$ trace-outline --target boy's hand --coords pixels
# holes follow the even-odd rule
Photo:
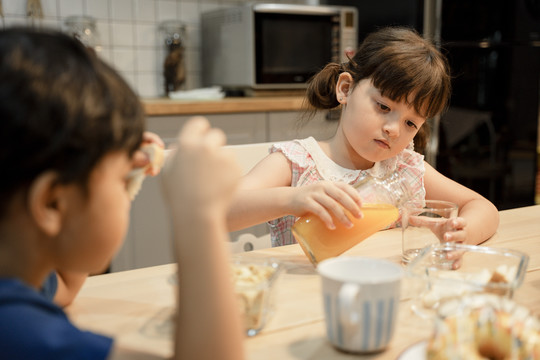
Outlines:
[[[326,225],[330,230],[335,228],[333,217],[348,227],[352,227],[352,223],[346,214],[345,209],[358,218],[362,217],[361,208],[361,201],[357,191],[352,186],[342,182],[321,181],[305,186],[297,187],[294,195],[291,200],[292,215],[301,216],[307,213],[312,213],[319,217]]]
[[[149,164],[150,160],[148,156],[145,152],[139,149],[133,155],[133,169],[143,168]],[[141,148],[149,144],[155,144],[160,147],[164,149],[164,143],[160,137],[157,134],[147,131],[143,133],[143,140]],[[160,172],[161,168],[149,167],[148,168],[145,173],[145,175],[155,176]]]
[[[220,129],[211,128],[207,120],[202,117],[190,118],[179,134],[177,147],[167,160],[163,171],[164,189],[172,209],[181,212],[216,210],[217,209],[225,214],[227,208],[241,176],[241,169],[235,158],[233,153],[224,149],[226,138],[224,133]]]

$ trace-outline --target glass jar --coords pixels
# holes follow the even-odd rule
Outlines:
[[[376,232],[389,226],[399,218],[399,207],[412,197],[405,180],[396,173],[392,173],[386,177],[378,178],[367,175],[354,185],[360,195],[362,202],[361,210],[363,215],[360,219],[353,216],[346,211],[347,215],[353,224],[352,228],[348,228],[338,220],[334,218],[335,229],[328,229],[324,223],[316,215],[310,214],[300,217],[292,227],[293,234],[307,256],[314,265],[325,259],[337,256],[359,243]]]
[[[166,53],[163,66],[163,70],[165,93],[167,96],[170,92],[179,90],[185,79],[185,54],[186,32],[186,27],[182,22],[174,20],[161,22],[159,29],[164,34],[164,41],[166,49]]]
[[[101,43],[99,34],[97,30],[96,22],[95,18],[88,16],[70,16],[65,19],[65,25],[67,33],[80,41],[87,47],[97,52],[101,52]]]

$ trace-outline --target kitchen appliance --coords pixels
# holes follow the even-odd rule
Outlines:
[[[347,6],[351,6],[356,8],[359,14],[358,29],[358,42],[361,43],[368,34],[383,26],[405,26],[416,29],[419,33],[423,33],[424,0],[379,0],[375,1],[347,0],[319,0],[320,5]]]
[[[306,81],[329,62],[346,62],[348,55],[352,56],[357,47],[357,36],[358,16],[356,8],[339,6],[318,6],[262,3],[256,4],[248,3],[238,7],[218,9],[202,14],[202,79],[205,86],[219,85],[228,90],[240,90],[250,94],[259,90],[294,89],[302,89],[306,87]]]

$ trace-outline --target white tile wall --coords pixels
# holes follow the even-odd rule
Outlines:
[[[158,28],[160,21],[176,19],[185,23],[187,29],[186,50],[186,81],[183,87],[187,89],[199,88],[201,78],[199,20],[202,12],[221,7],[233,6],[246,2],[308,3],[313,4],[315,0],[41,0],[45,19],[39,21],[40,26],[58,29],[62,29],[65,18],[71,15],[86,15],[95,17],[102,47],[100,56],[118,70],[141,97],[158,97],[164,94],[163,86],[162,65],[165,55],[165,48]],[[32,24],[26,17],[26,0],[2,0],[6,27]]]

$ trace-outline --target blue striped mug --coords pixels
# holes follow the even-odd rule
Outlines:
[[[322,281],[322,290],[327,336],[332,345],[341,350],[349,352],[377,352],[385,349],[389,343],[393,335],[398,314],[401,283],[403,272],[399,265],[386,260],[362,257],[336,257],[322,261],[317,267]]]

